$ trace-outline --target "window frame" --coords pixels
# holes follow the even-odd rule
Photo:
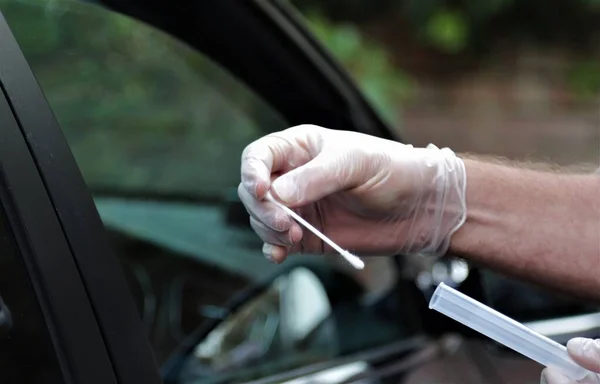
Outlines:
[[[0,13],[0,72],[0,201],[6,213],[6,220],[15,237],[18,250],[24,262],[48,329],[65,382],[70,383],[116,383],[116,379],[83,284],[55,212],[20,127],[22,120],[15,110],[24,108],[32,113],[28,100],[13,99],[9,95],[9,90],[22,80],[23,70],[13,71],[14,66],[20,64],[15,42],[4,19]],[[24,104],[17,107],[18,101]]]
[[[235,0],[203,1],[181,0],[175,8],[168,0],[83,0],[119,12],[147,23],[175,37],[208,57],[228,70],[274,108],[292,125],[311,123],[333,129],[356,131],[398,141],[402,141],[394,131],[376,112],[341,65],[313,35],[296,14],[294,8],[281,0],[259,0],[243,1]]]
[[[160,377],[123,274],[116,257],[110,247],[103,226],[92,199],[51,110],[6,21],[0,12],[0,132],[0,163],[8,196],[2,196],[2,203],[10,213],[9,224],[15,233],[44,314],[67,383],[103,384],[108,383],[161,383]]]

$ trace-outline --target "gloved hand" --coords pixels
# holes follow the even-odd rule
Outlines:
[[[310,222],[343,248],[363,254],[421,253],[440,256],[447,251],[451,235],[463,224],[466,214],[465,192],[466,174],[463,161],[447,148],[441,150],[432,145],[423,149],[354,132],[332,130],[310,125],[302,125],[266,136],[249,145],[243,152],[241,168],[241,183],[237,191],[251,217],[251,225],[264,242],[263,252],[273,262],[282,262],[290,252],[325,253],[332,251],[318,238],[302,228],[280,208],[264,199],[267,192]]]
[[[600,339],[595,340],[582,338],[574,338],[567,343],[567,349],[569,354],[574,361],[591,372],[587,377],[577,382],[569,379],[553,369],[549,368],[545,369],[542,373],[541,384],[600,384]]]

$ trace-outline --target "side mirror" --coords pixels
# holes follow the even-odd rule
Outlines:
[[[230,314],[205,337],[195,348],[192,357],[205,370],[216,372],[224,372],[259,362],[270,363],[275,362],[283,357],[297,356],[303,365],[307,363],[306,358],[316,361],[336,355],[336,336],[334,322],[330,321],[332,309],[326,290],[317,276],[306,267],[297,267],[275,278],[265,290],[242,305],[234,312]]]

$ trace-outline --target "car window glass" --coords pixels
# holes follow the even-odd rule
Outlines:
[[[285,127],[285,123],[276,112],[219,66],[163,33],[123,16],[113,16],[94,6],[67,1],[8,1],[3,10],[65,133],[86,180],[92,189],[116,192],[141,192],[168,195],[174,194],[198,197],[214,196],[237,184],[240,175],[233,171],[239,166],[239,155],[246,144],[268,131]]]
[[[30,279],[21,256],[8,225],[3,209],[0,205],[0,376],[3,383],[43,382],[51,384],[64,382],[54,348]]]
[[[361,300],[365,288],[356,277],[330,259],[307,255],[279,266],[264,261],[259,240],[249,227],[247,213],[237,200],[236,189],[239,182],[240,153],[247,144],[265,134],[287,128],[287,122],[258,95],[208,57],[151,26],[92,5],[66,0],[48,2],[0,0],[0,6],[25,54],[65,134],[123,266],[143,324],[165,378],[175,382],[233,381],[262,377],[401,339],[408,333],[399,320],[363,310]],[[311,301],[297,297],[297,292],[310,292]],[[361,331],[366,327],[375,328],[368,335]]]

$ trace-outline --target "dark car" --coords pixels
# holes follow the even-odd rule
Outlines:
[[[563,343],[573,335],[598,336],[600,317],[596,307],[538,289],[472,266],[450,255],[436,262],[402,256],[368,258],[365,272],[353,271],[335,257],[297,256],[279,266],[266,262],[236,192],[241,151],[248,143],[268,133],[303,123],[362,132],[394,140],[402,140],[363,96],[336,60],[318,43],[293,7],[282,1],[200,1],[130,0],[82,1],[0,0],[0,380],[4,383],[41,383],[124,384],[253,382],[270,383],[428,383],[494,383],[537,382],[542,367],[427,309],[427,302],[436,284],[443,281]]]

